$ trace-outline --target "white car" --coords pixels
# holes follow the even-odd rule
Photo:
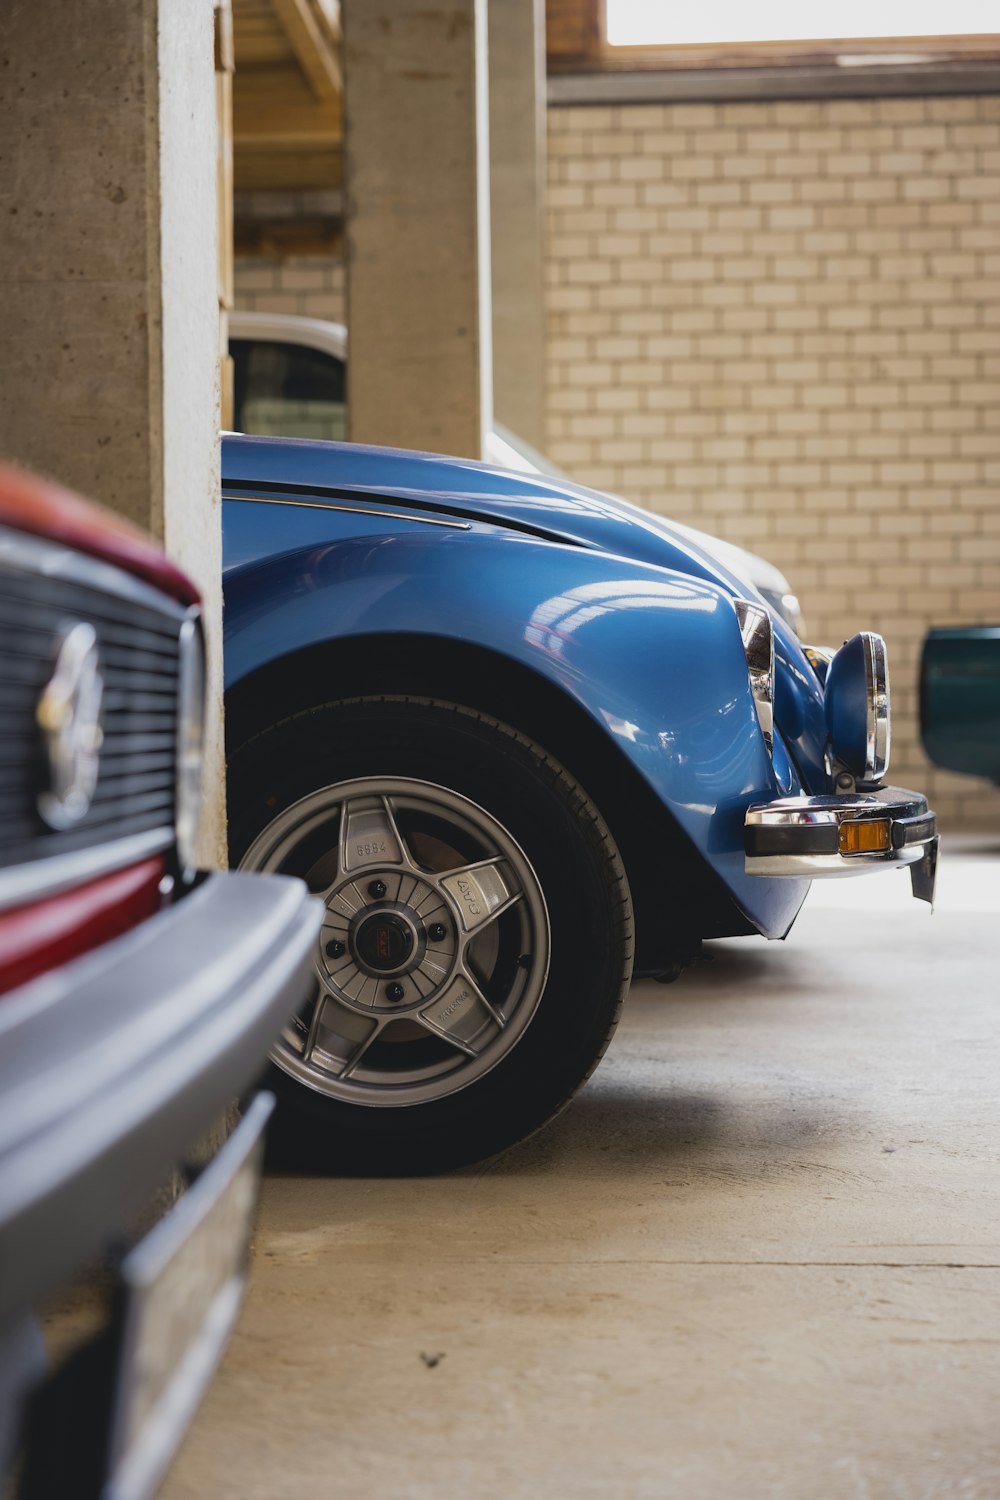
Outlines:
[[[234,428],[243,434],[343,441],[346,437],[346,370],[348,331],[343,324],[291,314],[235,311],[229,317],[230,352],[234,362]],[[801,637],[804,629],[799,602],[784,574],[766,559],[697,529],[673,524],[701,547],[715,556],[729,571],[748,581]],[[483,459],[502,468],[566,477],[550,460],[498,423],[486,436]]]

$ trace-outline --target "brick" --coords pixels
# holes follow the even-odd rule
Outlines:
[[[618,166],[618,176],[620,181],[646,181],[659,180],[663,174],[662,164],[653,158],[635,157],[621,161]]]
[[[796,194],[794,185],[787,179],[765,178],[749,182],[746,187],[747,198],[750,203],[771,204],[788,204],[795,200]]]
[[[236,259],[234,267],[237,293],[241,294],[274,289],[277,269],[273,264],[252,260],[244,260]]]
[[[948,145],[949,137],[947,129],[942,125],[905,125],[899,132],[899,139],[902,149],[923,152],[942,149]]]
[[[719,122],[720,114],[718,107],[712,104],[680,104],[669,106],[665,112],[666,117],[665,122],[672,129],[688,128],[694,131],[705,131]]]
[[[918,99],[885,99],[876,103],[876,116],[881,121],[903,124],[922,124],[925,118],[925,101]]]
[[[869,151],[856,152],[830,152],[824,159],[824,169],[828,175],[846,177],[869,176],[873,170],[873,158]]]
[[[654,242],[661,242],[665,246],[675,233],[691,232],[706,230],[712,225],[713,220],[711,212],[708,208],[672,207],[657,220],[656,227],[658,233],[650,236],[650,247],[654,248]]]
[[[615,283],[596,288],[594,296],[595,305],[602,308],[628,308],[643,305],[643,290],[641,286]]]
[[[767,274],[767,262],[762,259],[754,259],[744,256],[728,258],[712,261],[715,274],[727,280],[742,281],[758,281]]]
[[[738,207],[723,206],[716,209],[711,220],[720,230],[755,230],[763,223],[763,209],[756,207],[742,205]]]
[[[768,216],[768,221],[771,227],[777,229],[791,228],[798,229],[808,229],[816,223],[815,211],[811,206],[803,204],[792,206],[774,206],[769,209]]]
[[[742,201],[744,189],[742,184],[733,182],[709,181],[697,183],[694,191],[695,201],[704,204],[735,204]]]
[[[643,131],[637,135],[637,149],[647,155],[656,159],[688,151],[691,147],[690,133],[679,127]]]
[[[950,136],[955,145],[961,147],[973,147],[980,146],[988,148],[995,147],[1000,134],[994,125],[982,123],[956,125],[950,132]]]
[[[981,205],[972,203],[947,200],[928,205],[925,211],[927,223],[933,225],[944,225],[957,227],[974,225],[985,207],[989,208],[991,204]]]
[[[613,208],[611,220],[615,232],[643,232],[655,230],[658,226],[658,218],[656,212],[650,209],[627,206],[621,206]]]
[[[714,268],[710,260],[701,257],[689,259],[676,259],[669,262],[665,269],[668,276],[675,281],[706,281],[711,279],[714,274]]]
[[[614,175],[610,160],[588,157],[569,159],[565,166],[565,180],[570,182],[579,181],[590,183],[598,183],[610,181]]]
[[[587,202],[587,192],[584,185],[577,183],[557,183],[550,179],[547,184],[547,202],[550,209],[575,207],[582,206]]]
[[[599,182],[588,189],[588,202],[594,207],[611,210],[618,209],[635,208],[638,203],[638,190],[635,184],[614,182]]]
[[[795,330],[818,329],[821,325],[821,314],[818,308],[805,306],[774,308],[771,313],[772,324],[776,329]]]
[[[982,198],[994,200],[996,195],[997,187],[995,175],[971,175],[958,177],[954,183],[954,190],[959,199],[975,199]]]

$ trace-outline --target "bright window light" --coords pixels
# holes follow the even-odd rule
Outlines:
[[[745,0],[705,0],[699,5],[680,4],[678,0],[606,0],[607,40],[614,45],[732,44],[779,41],[826,41],[842,39],[900,38],[991,34],[998,32],[998,0],[952,0],[948,5],[923,0],[837,0],[837,4],[803,5],[800,0],[758,0],[752,5]]]

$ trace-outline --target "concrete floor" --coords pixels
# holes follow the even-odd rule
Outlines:
[[[944,858],[937,912],[911,900],[905,874],[817,886],[786,945],[747,940],[712,944],[712,958],[672,987],[637,984],[608,1057],[578,1101],[551,1129],[487,1167],[414,1182],[272,1178],[265,1183],[253,1283],[242,1323],[162,1500],[304,1497],[606,1497],[610,1500],[841,1500],[995,1500],[1000,1494],[1000,1065],[996,963],[1000,914],[1000,839],[983,838]]]

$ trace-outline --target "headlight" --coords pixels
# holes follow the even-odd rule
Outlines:
[[[854,776],[859,786],[874,785],[881,781],[888,768],[890,748],[890,696],[886,647],[883,637],[872,632],[861,632],[845,642],[829,665],[826,680],[826,716],[832,753]]]
[[[201,814],[204,723],[205,715],[205,654],[199,611],[194,609],[183,622],[180,636],[175,810],[175,822],[178,856],[182,869],[193,870],[196,860],[195,850]]]
[[[769,752],[773,752],[774,695],[775,671],[773,627],[769,611],[765,606],[736,597],[733,602],[740,628],[747,665],[751,691],[762,734]]]

